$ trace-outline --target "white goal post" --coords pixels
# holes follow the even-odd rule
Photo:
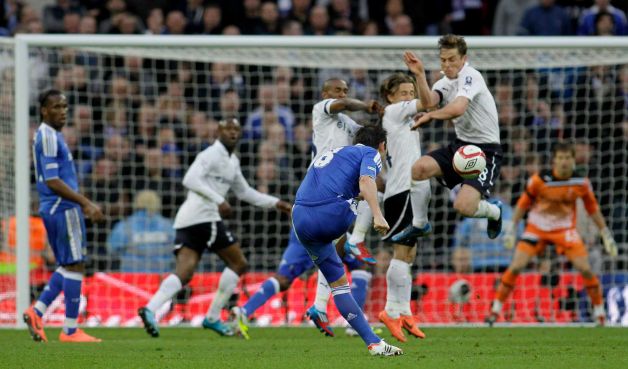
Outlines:
[[[29,245],[29,212],[31,207],[30,150],[29,122],[33,122],[33,97],[38,91],[33,91],[30,72],[36,60],[31,57],[35,50],[50,50],[52,54],[61,48],[75,49],[96,55],[139,56],[149,59],[211,63],[219,62],[236,64],[247,70],[248,66],[256,66],[343,70],[348,69],[364,69],[372,72],[373,80],[380,81],[380,73],[406,70],[401,53],[407,49],[419,52],[424,59],[427,70],[438,70],[437,37],[362,37],[344,36],[322,37],[250,36],[129,36],[81,35],[20,35],[10,40],[0,40],[0,47],[14,49],[14,97],[15,105],[13,130],[14,142],[14,206],[16,221],[15,278],[16,282],[15,327],[24,327],[19,315],[30,305],[29,262],[29,248],[19,245]],[[563,69],[596,66],[628,66],[628,37],[466,37],[469,50],[470,63],[482,72],[517,71],[545,69]],[[279,261],[280,251],[270,251],[269,259]],[[626,190],[616,189],[612,194],[619,194],[628,201]],[[272,272],[277,265],[265,265],[264,272]],[[593,141],[605,142],[602,136],[587,138]],[[577,126],[584,132],[590,132],[590,126]],[[445,269],[453,265],[447,260]],[[0,217],[7,214],[0,208]],[[317,91],[318,86],[310,86],[312,90]],[[625,217],[619,221],[627,225]]]

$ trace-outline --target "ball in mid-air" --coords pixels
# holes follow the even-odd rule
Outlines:
[[[466,179],[473,179],[478,177],[486,167],[486,157],[484,152],[479,147],[472,145],[466,145],[459,148],[454,155],[452,164],[455,171],[462,177]]]

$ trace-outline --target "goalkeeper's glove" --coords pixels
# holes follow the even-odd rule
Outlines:
[[[503,242],[503,246],[504,248],[509,250],[513,248],[515,244],[516,240],[516,227],[514,223],[507,227],[505,232],[502,238]]]
[[[616,241],[614,240],[610,230],[608,228],[604,228],[600,233],[602,238],[603,244],[606,252],[613,258],[617,256],[618,252]]]

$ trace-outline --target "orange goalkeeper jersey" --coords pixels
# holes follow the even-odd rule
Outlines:
[[[566,179],[558,179],[554,177],[551,171],[543,171],[532,176],[527,183],[525,191],[517,202],[518,207],[525,210],[530,209],[528,216],[528,223],[543,231],[553,231],[572,228],[576,228],[576,200],[581,197],[589,216],[598,210],[598,204],[587,177],[573,177]]]

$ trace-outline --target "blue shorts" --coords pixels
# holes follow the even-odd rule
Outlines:
[[[280,264],[277,273],[287,278],[291,281],[293,280],[306,271],[314,267],[314,264],[303,245],[299,242],[293,230],[291,229],[288,247],[284,250]]]
[[[62,266],[75,264],[84,261],[85,256],[86,236],[84,217],[81,208],[72,208],[63,210],[51,215],[46,213],[41,214],[46,230],[49,242],[53,251],[57,264]]]
[[[318,265],[327,258],[334,256],[338,263],[342,264],[334,246],[332,242],[343,235],[348,229],[356,218],[355,209],[349,202],[340,199],[334,202],[317,206],[306,206],[295,204],[292,213],[292,218],[293,228],[299,240],[303,245],[314,262]]]

